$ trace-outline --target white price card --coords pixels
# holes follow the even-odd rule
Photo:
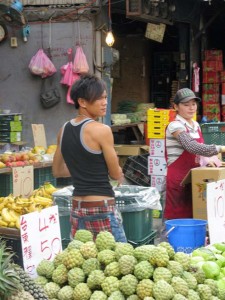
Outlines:
[[[20,216],[20,229],[22,249],[23,261],[24,270],[33,278],[37,277],[36,269],[41,260],[46,259],[52,261],[56,255],[62,251],[61,235],[60,228],[59,219],[58,206],[54,206],[44,209],[40,212],[34,212]]]
[[[14,167],[12,168],[13,184],[13,195],[16,196],[20,196],[20,195],[26,198],[28,198],[33,191],[34,187],[34,175],[33,166],[26,166],[22,167]]]
[[[224,242],[225,222],[225,179],[215,182],[207,183],[206,189],[207,205],[208,228],[209,230],[210,244],[213,244],[219,242]]]

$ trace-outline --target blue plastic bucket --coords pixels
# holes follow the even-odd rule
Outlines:
[[[181,252],[190,253],[195,249],[201,247],[205,245],[206,231],[207,222],[206,220],[194,219],[175,219],[171,220],[165,221],[166,227],[166,233],[168,238],[168,242],[172,245],[176,253],[177,252]]]

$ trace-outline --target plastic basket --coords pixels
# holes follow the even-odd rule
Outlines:
[[[206,144],[212,144],[221,145],[225,145],[225,122],[220,122],[222,123],[205,123],[201,125],[201,128],[204,139]]]
[[[142,246],[140,245],[154,244],[156,235],[157,234],[157,230],[152,230],[150,234],[148,236],[141,240],[136,242],[128,240],[129,243],[131,244],[135,247]]]
[[[49,182],[55,186],[56,186],[56,178],[53,177],[52,172],[52,167],[44,167],[46,168],[42,168],[34,169],[34,189],[36,189],[38,188],[46,182],[46,181]]]
[[[125,178],[129,179],[132,183],[143,186],[150,186],[150,177],[148,174],[148,155],[150,154],[143,154],[145,155],[132,156],[128,157],[123,168],[123,170]]]
[[[53,200],[55,205],[58,205],[59,216],[60,228],[61,233],[62,247],[65,248],[66,248],[70,240],[71,225],[70,220],[70,214],[72,206],[72,197],[70,196],[54,196],[53,194]]]
[[[12,178],[12,174],[0,174],[0,197],[4,197],[9,195],[9,194],[13,192],[13,185]]]
[[[152,214],[152,210],[150,209],[144,209],[140,211],[128,212],[122,212],[123,224],[124,229],[128,242],[132,243],[133,244],[139,244],[140,242],[145,240],[149,238],[149,236],[152,231],[152,220],[153,222]]]

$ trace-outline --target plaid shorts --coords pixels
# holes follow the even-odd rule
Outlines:
[[[121,242],[127,242],[125,234],[122,223],[122,217],[118,209],[114,206],[107,206],[103,207],[97,207],[87,208],[73,209],[71,213],[71,234],[73,238],[77,230],[82,229],[86,229],[92,232],[95,239],[97,234],[101,231],[107,231],[111,232],[114,236],[116,241]]]

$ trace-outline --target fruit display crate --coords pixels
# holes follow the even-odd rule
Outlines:
[[[125,178],[129,179],[132,183],[143,186],[149,187],[150,185],[151,178],[148,174],[148,158],[149,154],[143,154],[145,155],[132,156],[128,157],[123,168],[123,170]]]
[[[40,186],[44,184],[44,182],[49,182],[53,185],[56,186],[56,178],[53,177],[52,171],[52,167],[51,166],[47,166],[49,167],[46,167],[34,169],[34,189],[36,189],[40,187]]]
[[[5,197],[9,195],[9,194],[13,192],[13,185],[12,178],[12,174],[0,174],[0,197]]]

